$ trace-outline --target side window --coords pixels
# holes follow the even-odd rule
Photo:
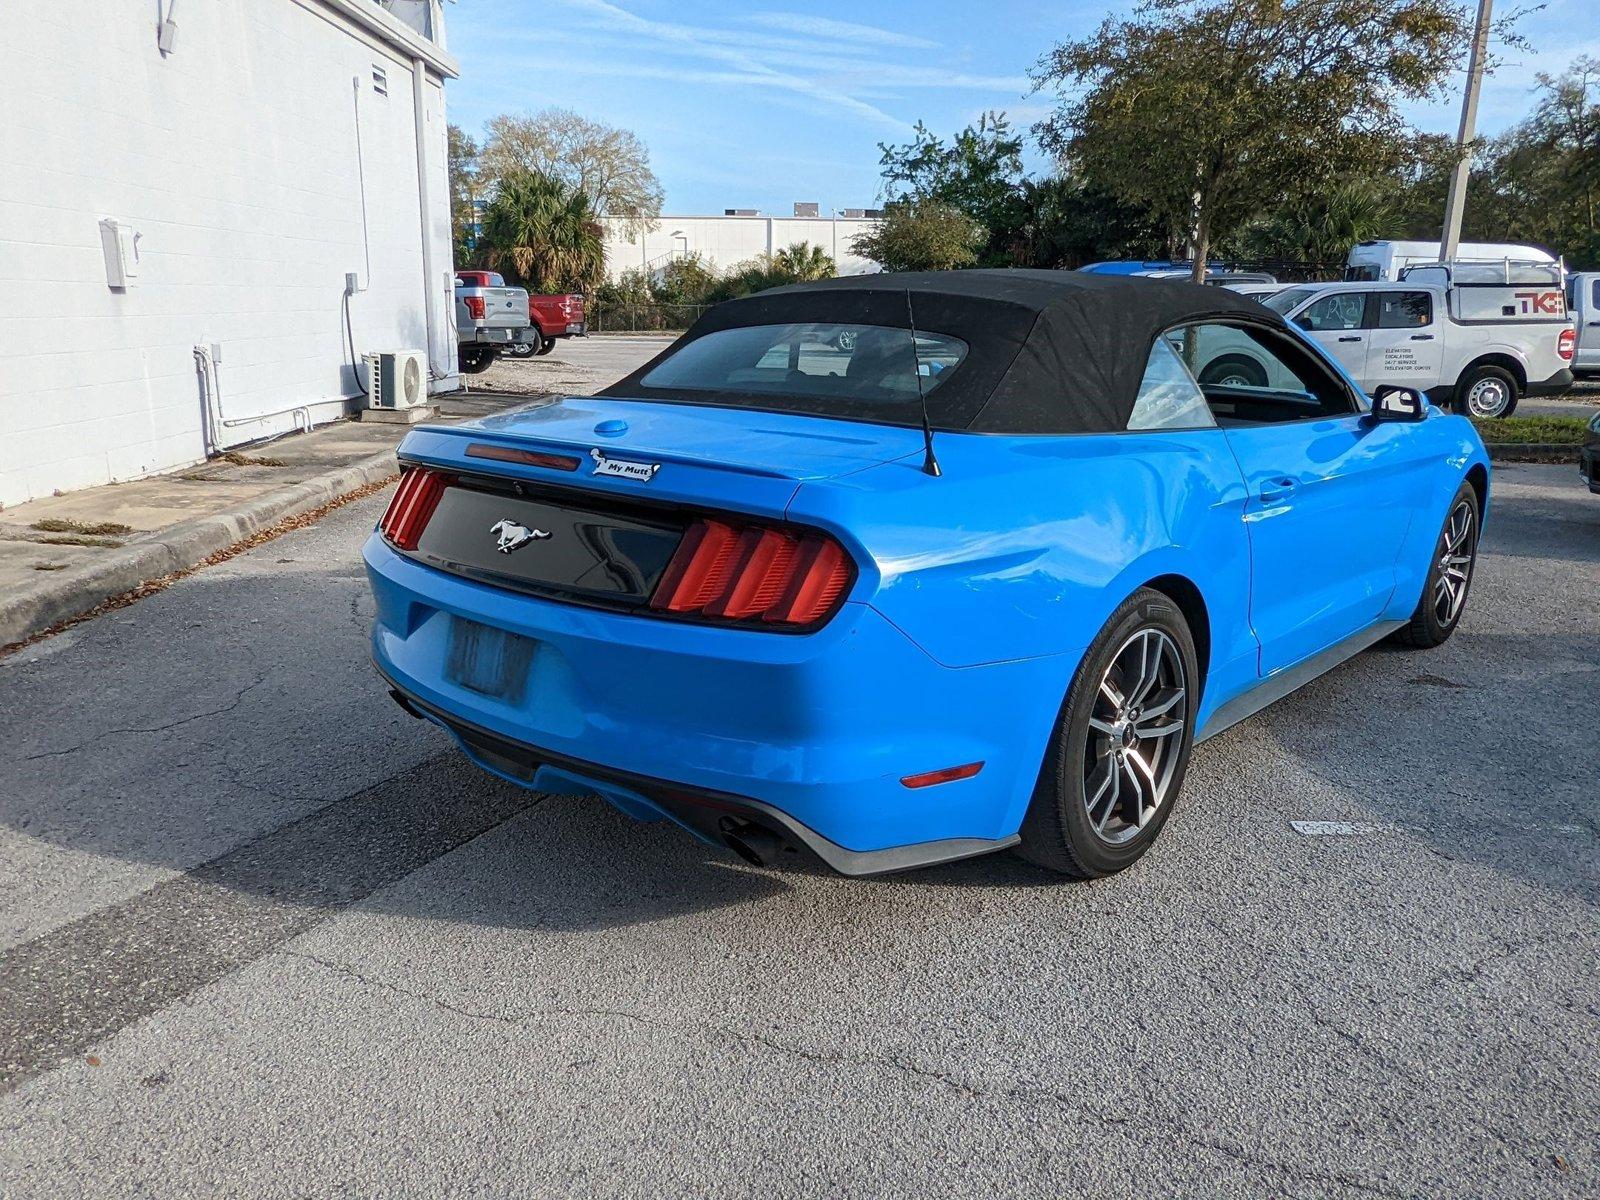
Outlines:
[[[1362,327],[1367,293],[1348,292],[1331,294],[1318,299],[1306,308],[1296,319],[1296,323],[1307,330],[1315,332],[1356,330]]]
[[[1600,278],[1596,278],[1592,283],[1591,288],[1591,298],[1592,304],[1596,309],[1600,309]]]
[[[1430,294],[1423,292],[1379,292],[1379,301],[1377,327],[1381,329],[1394,329],[1423,327],[1432,323],[1432,306]]]
[[[1215,420],[1222,425],[1271,423],[1348,415],[1360,410],[1352,393],[1336,371],[1300,340],[1256,325],[1213,322],[1185,326],[1169,331],[1164,337],[1199,385]]]
[[[1215,423],[1204,395],[1170,343],[1159,338],[1151,350],[1146,369],[1128,424],[1128,430],[1191,429],[1215,427]]]

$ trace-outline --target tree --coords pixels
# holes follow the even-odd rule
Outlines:
[[[1396,212],[1384,186],[1368,178],[1350,178],[1317,191],[1289,197],[1264,216],[1246,225],[1227,243],[1230,254],[1242,259],[1260,261],[1287,261],[1316,264],[1342,263],[1353,245],[1361,241],[1383,237],[1393,228]]]
[[[976,125],[967,125],[949,145],[920,122],[915,127],[913,141],[901,145],[879,144],[884,196],[887,200],[936,201],[958,209],[989,232],[987,242],[979,256],[987,266],[1005,262],[1005,246],[1025,217],[1022,137],[1013,133],[1004,112],[984,112]]]
[[[815,246],[803,241],[777,251],[772,257],[771,264],[775,275],[783,278],[785,283],[809,282],[831,278],[837,274],[836,263],[821,245]]]
[[[1073,167],[1087,183],[1146,211],[1174,233],[1192,234],[1196,279],[1202,279],[1209,247],[1284,195],[1299,194],[1350,175],[1379,174],[1396,168],[1407,144],[1399,103],[1436,94],[1468,44],[1470,25],[1453,0],[1149,0],[1128,19],[1107,19],[1091,37],[1059,44],[1034,70],[1035,87],[1056,91],[1057,110],[1036,127],[1043,146]]]
[[[588,195],[544,174],[529,171],[502,176],[483,216],[482,245],[487,265],[535,293],[591,292],[604,276],[604,255],[600,228]]]
[[[1169,255],[1165,228],[1149,219],[1141,210],[1125,204],[1069,175],[1058,175],[1041,180],[1026,180],[1021,198],[1022,216],[1004,248],[1008,265],[1048,269],[1075,268],[1094,261],[1156,258]]]
[[[454,124],[448,126],[448,175],[455,264],[459,267],[474,266],[477,241],[478,214],[476,204],[480,194],[478,179],[480,150],[473,138]]]
[[[854,252],[879,264],[889,271],[947,270],[974,265],[988,232],[969,216],[950,204],[934,200],[906,200],[890,203],[878,225],[855,236],[852,242]]]
[[[541,173],[587,196],[596,213],[630,218],[628,233],[634,237],[660,214],[663,197],[661,185],[649,165],[649,151],[633,132],[589,120],[565,108],[547,108],[529,116],[500,115],[490,120],[481,158],[483,175],[496,183],[525,172]]]

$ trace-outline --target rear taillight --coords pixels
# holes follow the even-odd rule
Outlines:
[[[1576,332],[1572,329],[1565,329],[1559,334],[1557,353],[1562,360],[1570,362],[1574,358],[1576,341]]]
[[[398,549],[409,551],[417,549],[422,534],[451,478],[441,473],[422,467],[412,467],[403,474],[400,484],[379,525],[379,532]]]
[[[480,296],[466,296],[464,300],[469,317],[473,320],[481,320],[485,319],[486,307],[485,297]]]
[[[838,543],[823,533],[700,519],[689,527],[657,586],[649,604],[656,610],[725,621],[763,622],[777,626],[811,626],[831,613],[850,585],[855,571],[848,555]]]

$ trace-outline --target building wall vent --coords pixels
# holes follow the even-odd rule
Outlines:
[[[374,92],[381,96],[388,96],[388,85],[386,68],[378,64],[372,64],[372,84]]]

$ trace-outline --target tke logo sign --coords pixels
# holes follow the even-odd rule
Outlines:
[[[1521,314],[1547,314],[1559,316],[1566,315],[1561,291],[1550,291],[1546,292],[1514,292],[1514,297],[1520,304]]]

